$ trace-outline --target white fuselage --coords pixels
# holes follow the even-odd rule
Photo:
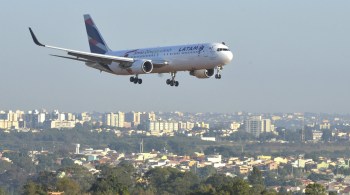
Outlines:
[[[232,53],[226,45],[219,43],[206,43],[202,44],[198,44],[184,45],[165,47],[149,48],[129,50],[113,51],[105,53],[108,55],[125,57],[143,60],[149,60],[155,64],[158,62],[164,63],[167,65],[160,66],[153,69],[151,73],[165,73],[181,71],[188,71],[206,69],[212,69],[218,66],[223,66],[227,64],[231,61],[233,57]],[[134,74],[126,69],[119,63],[114,62],[108,65],[113,74],[122,75],[130,75]]]

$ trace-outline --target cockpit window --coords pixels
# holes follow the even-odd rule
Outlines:
[[[227,48],[218,48],[217,51],[231,51]]]

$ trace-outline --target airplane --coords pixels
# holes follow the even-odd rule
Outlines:
[[[171,78],[166,80],[166,84],[172,86],[179,86],[179,82],[175,80],[176,73],[180,71],[188,71],[191,75],[201,79],[205,78],[209,78],[213,76],[216,69],[215,79],[221,79],[221,73],[223,66],[231,62],[233,55],[229,48],[223,43],[206,43],[172,46],[148,48],[126,50],[112,51],[107,45],[90,15],[85,14],[84,19],[89,42],[90,52],[79,51],[47,45],[40,43],[31,28],[29,27],[30,34],[33,40],[36,45],[57,50],[65,51],[69,56],[56,55],[52,54],[52,56],[57,57],[85,62],[85,65],[105,72],[117,75],[131,75],[130,82],[137,84],[141,84],[142,80],[138,75],[156,73],[160,74],[165,73],[170,73]]]

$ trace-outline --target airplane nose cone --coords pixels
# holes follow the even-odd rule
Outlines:
[[[223,59],[224,64],[227,64],[231,62],[233,58],[233,54],[230,50],[229,52],[225,52],[225,56],[224,54]]]
[[[233,58],[233,54],[234,53],[230,52],[228,53],[228,57],[227,57],[229,62],[231,62]]]

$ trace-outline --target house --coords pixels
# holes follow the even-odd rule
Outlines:
[[[317,169],[327,169],[329,167],[329,163],[327,163],[323,161],[324,162],[322,162],[318,164],[317,165]]]

